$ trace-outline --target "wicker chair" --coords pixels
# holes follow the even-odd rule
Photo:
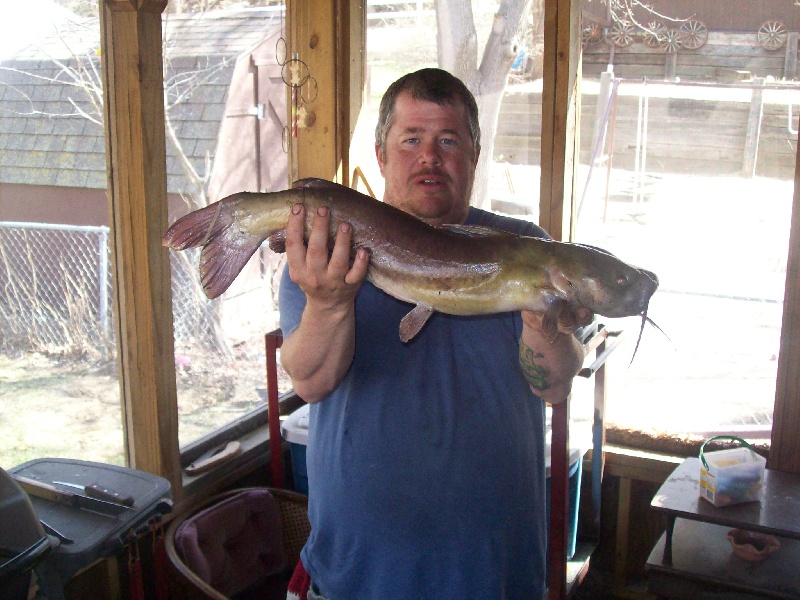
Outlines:
[[[288,582],[310,530],[307,514],[307,497],[290,491],[270,488],[243,488],[219,494],[173,519],[167,530],[165,541],[170,568],[170,592],[175,600],[214,600],[285,599]]]

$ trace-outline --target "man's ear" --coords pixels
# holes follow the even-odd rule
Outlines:
[[[375,145],[375,152],[377,161],[380,171],[381,175],[384,176],[384,163],[383,156],[381,150],[381,146],[378,142]]]
[[[475,155],[473,167],[476,168],[478,163],[479,158],[481,149],[480,145],[476,147],[475,154]]]

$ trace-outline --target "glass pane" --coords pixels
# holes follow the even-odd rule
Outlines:
[[[124,459],[112,295],[109,246],[98,25],[96,2],[75,2],[68,9],[44,0],[6,3],[0,29],[0,287],[0,422],[4,431],[0,443],[0,463],[5,469],[37,457],[65,457],[122,464]]]
[[[660,433],[709,435],[718,431],[739,432],[768,441],[772,421],[793,186],[800,87],[795,83],[797,42],[798,11],[789,3],[740,3],[734,11],[715,3],[654,2],[652,11],[637,3],[612,2],[609,8],[588,2],[584,15],[583,106],[581,128],[581,184],[577,240],[605,248],[625,260],[656,272],[661,286],[653,299],[648,314],[665,333],[645,325],[639,349],[629,367],[640,325],[635,319],[621,325],[628,330],[627,354],[611,365],[608,418],[616,427]]]
[[[171,220],[240,191],[276,191],[286,189],[288,157],[285,150],[286,88],[281,76],[285,34],[282,4],[194,13],[191,2],[171,4],[165,17],[165,77],[168,189]],[[199,252],[172,252],[172,285],[179,419],[179,436],[181,447],[265,404],[265,334],[277,328],[277,284],[282,266],[281,257],[265,248],[257,252],[227,292],[214,301],[206,299],[198,273]]]

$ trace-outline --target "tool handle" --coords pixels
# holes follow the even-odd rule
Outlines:
[[[87,496],[106,501],[124,505],[130,507],[134,505],[134,499],[130,496],[126,496],[114,490],[102,486],[98,484],[90,484],[85,486],[84,490]]]

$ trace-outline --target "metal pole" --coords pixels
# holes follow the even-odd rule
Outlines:
[[[105,343],[102,346],[102,352],[105,357],[108,346],[109,337],[108,292],[109,259],[108,244],[108,229],[104,229],[99,236],[98,259],[99,269],[98,282],[100,319],[103,339]]]

